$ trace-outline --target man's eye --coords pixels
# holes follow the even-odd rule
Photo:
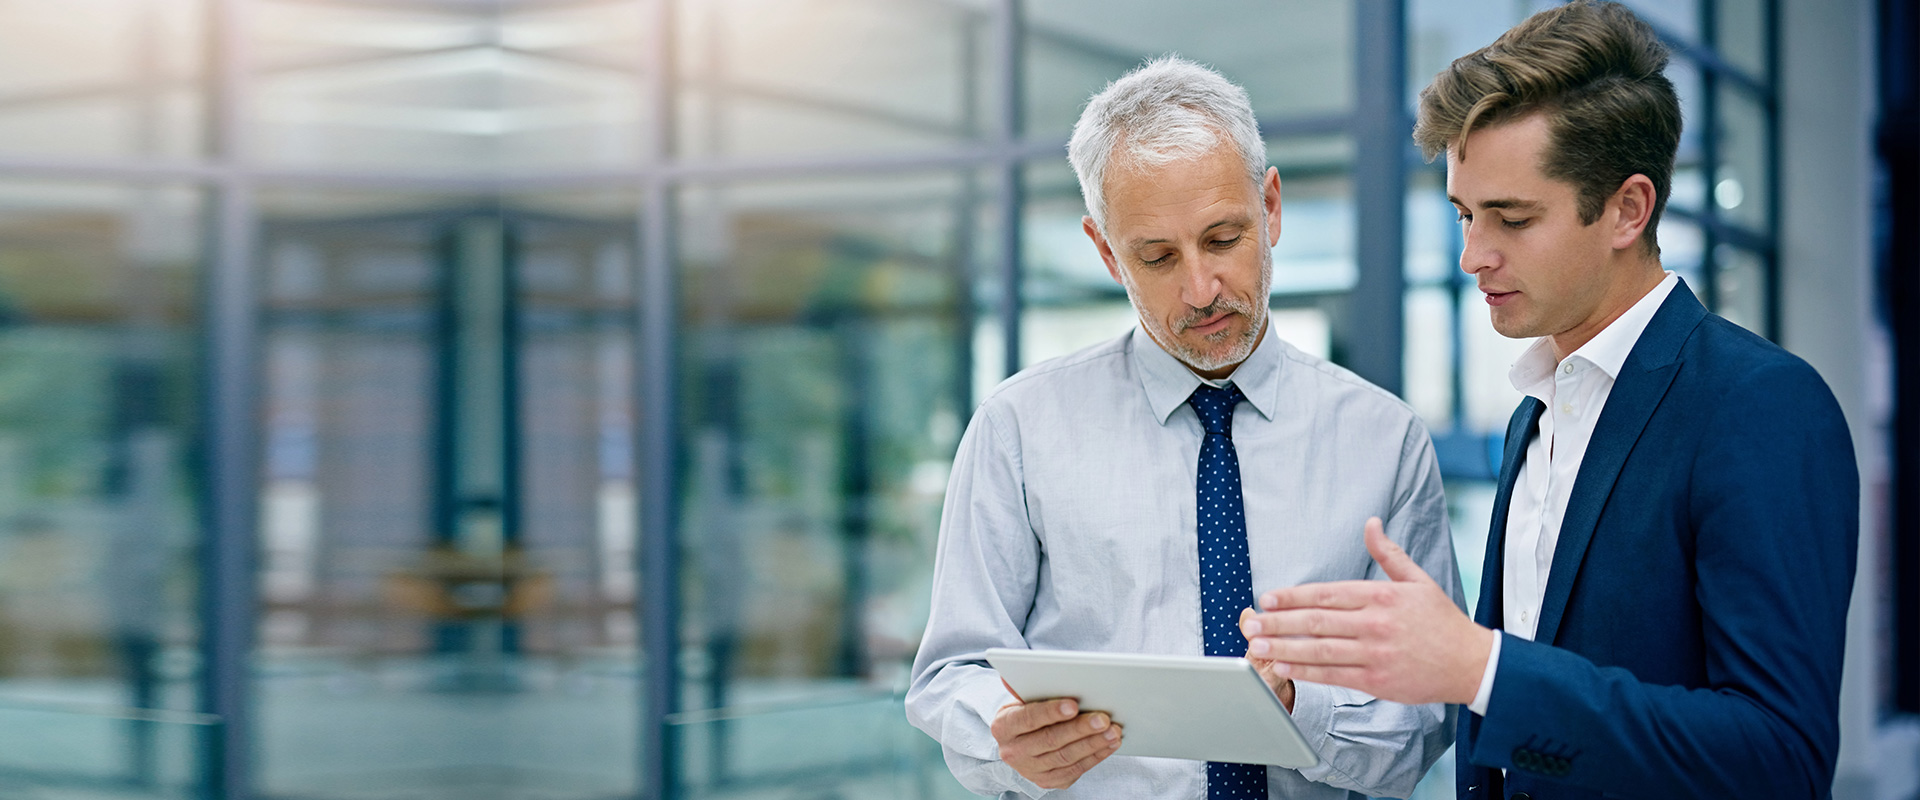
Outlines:
[[[1464,224],[1470,224],[1473,220],[1472,214],[1465,212],[1457,211],[1457,222]]]
[[[1160,266],[1165,264],[1170,260],[1171,256],[1169,253],[1168,255],[1163,255],[1157,258],[1149,259],[1143,259],[1142,263],[1147,266]]]
[[[1508,219],[1503,221],[1504,226],[1510,229],[1520,229],[1525,228],[1531,221],[1530,217],[1522,219]]]
[[[1240,242],[1241,236],[1237,235],[1229,238],[1213,240],[1213,244],[1217,247],[1229,247]]]

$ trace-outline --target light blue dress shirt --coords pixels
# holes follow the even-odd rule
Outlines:
[[[1187,398],[1202,381],[1137,328],[1115,340],[1027,368],[995,388],[976,412],[958,449],[943,511],[929,618],[905,704],[910,722],[939,741],[955,777],[976,794],[1058,798],[1205,798],[1205,762],[1114,756],[1064,790],[1042,790],[1001,761],[988,726],[999,708],[1013,699],[983,657],[989,647],[1200,655],[1202,650],[1196,533],[1196,471],[1203,430]],[[1248,399],[1233,416],[1233,437],[1241,466],[1253,590],[1257,593],[1301,583],[1385,577],[1363,546],[1363,525],[1370,515],[1384,518],[1387,532],[1462,605],[1439,472],[1428,432],[1406,404],[1348,371],[1286,345],[1269,329],[1252,355],[1230,377]],[[1455,708],[1441,704],[1407,707],[1343,688],[1297,682],[1294,719],[1323,761],[1309,770],[1267,769],[1270,797],[1328,799],[1362,794],[1404,797],[1453,740]]]

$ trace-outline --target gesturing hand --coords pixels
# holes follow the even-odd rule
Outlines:
[[[1496,633],[1474,623],[1411,558],[1385,535],[1378,517],[1368,520],[1364,533],[1367,548],[1392,581],[1355,581],[1309,584],[1268,592],[1258,599],[1263,612],[1245,618],[1242,627],[1249,639],[1249,657],[1272,660],[1277,674],[1295,680],[1344,686],[1392,701],[1410,704],[1441,702],[1467,704],[1474,699]]]
[[[1254,657],[1250,654],[1247,659],[1256,669],[1258,673],[1282,703],[1288,713],[1293,712],[1295,692],[1293,681],[1277,673],[1278,663],[1270,659]],[[1251,608],[1243,609],[1239,621],[1245,632],[1245,624],[1248,618],[1255,613]]]
[[[1121,742],[1121,727],[1113,724],[1104,712],[1079,713],[1077,701],[1070,699],[1054,699],[1025,703],[1015,692],[1016,701],[1001,707],[989,727],[1000,748],[1001,759],[1027,779],[1044,788],[1057,789],[1070,786],[1082,775],[1117,750]]]

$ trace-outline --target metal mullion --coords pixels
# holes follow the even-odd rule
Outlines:
[[[1691,47],[1692,57],[1700,65],[1701,95],[1701,111],[1699,116],[1707,127],[1701,139],[1703,180],[1707,190],[1699,213],[1703,245],[1701,255],[1701,298],[1709,311],[1719,312],[1719,259],[1716,251],[1722,237],[1718,192],[1720,168],[1720,141],[1724,127],[1719,112],[1718,92],[1722,71],[1711,67],[1699,55],[1704,49],[1719,64],[1717,54],[1710,52],[1715,38],[1715,0],[1701,0],[1698,22],[1704,39],[1704,45]]]
[[[1347,350],[1346,366],[1362,377],[1396,395],[1403,393],[1404,271],[1404,231],[1408,141],[1405,102],[1405,0],[1361,0],[1355,4],[1355,61],[1354,128],[1356,151],[1353,169],[1354,201],[1357,212],[1355,255],[1359,277],[1336,324],[1336,338]]]
[[[1766,85],[1772,90],[1762,96],[1767,132],[1767,152],[1765,156],[1767,174],[1767,230],[1763,233],[1769,246],[1764,253],[1762,262],[1766,278],[1764,304],[1766,317],[1764,334],[1770,341],[1781,342],[1780,256],[1778,244],[1782,220],[1781,215],[1780,168],[1781,164],[1779,126],[1780,109],[1777,89],[1780,85],[1779,3],[1775,0],[1762,0],[1763,44],[1766,50]]]
[[[208,155],[219,164],[209,236],[212,248],[204,281],[203,402],[203,534],[200,585],[202,639],[201,708],[223,720],[203,759],[205,793],[211,798],[243,800],[251,795],[250,657],[256,620],[255,572],[257,485],[257,356],[259,338],[253,265],[256,208],[252,186],[235,170],[244,157],[242,106],[245,97],[244,0],[209,0],[210,50]]]
[[[647,171],[641,174],[643,203],[636,231],[639,242],[636,397],[639,420],[636,454],[640,504],[638,566],[643,590],[636,595],[636,615],[642,627],[643,686],[639,796],[645,800],[670,800],[677,795],[677,751],[672,716],[678,709],[679,583],[677,579],[677,501],[675,429],[677,392],[676,343],[677,293],[671,242],[672,185],[664,169],[672,159],[673,113],[674,21],[672,0],[639,0],[639,9],[653,24],[652,40],[648,44],[647,100],[653,125]]]
[[[1002,0],[997,6],[994,22],[1000,107],[997,136],[1003,159],[996,164],[999,177],[1000,298],[999,303],[1003,340],[1003,373],[1010,376],[1021,368],[1022,257],[1024,192],[1022,160],[1011,157],[1021,139],[1024,126],[1023,10],[1021,0]]]

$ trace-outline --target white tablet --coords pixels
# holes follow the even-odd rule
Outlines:
[[[1055,651],[991,648],[985,653],[989,662],[1021,698],[1030,702],[1052,698],[1076,698],[1082,711],[1103,711],[1124,728],[1122,744],[1116,754],[1272,765],[1295,769],[1313,766],[1319,761],[1274,693],[1247,660],[1238,658]]]

